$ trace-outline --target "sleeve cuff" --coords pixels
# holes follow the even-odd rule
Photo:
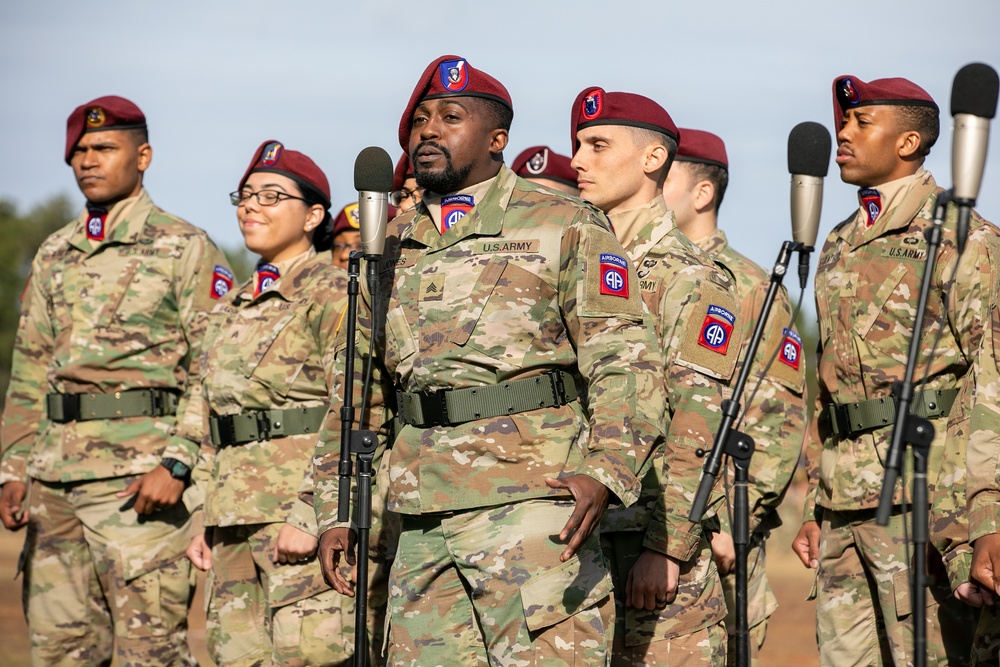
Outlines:
[[[607,451],[591,453],[574,472],[578,474],[583,474],[596,480],[605,486],[614,497],[625,507],[633,505],[638,499],[641,488],[640,482],[631,469],[623,460]]]
[[[980,493],[971,504],[968,515],[969,533],[969,540],[973,541],[985,535],[1000,532],[1000,494],[990,493]]]
[[[315,537],[319,535],[315,509],[298,497],[294,502],[290,512],[286,518],[285,523],[294,527]]]
[[[644,547],[666,555],[680,562],[686,562],[696,555],[703,530],[701,524],[697,524],[684,520],[678,520],[674,523],[662,523],[652,519],[647,528],[643,542]]]
[[[171,436],[166,447],[160,454],[161,458],[171,458],[181,462],[193,470],[199,462],[200,444],[177,436]]]

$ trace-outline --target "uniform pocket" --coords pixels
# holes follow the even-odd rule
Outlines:
[[[578,557],[573,558],[545,572],[532,577],[521,587],[520,594],[526,624],[530,631],[537,631],[556,624],[598,603],[610,595],[612,590],[612,579],[606,568],[594,566],[583,567]]]
[[[155,320],[165,299],[171,291],[171,277],[161,272],[155,263],[143,262],[137,259],[133,259],[128,262],[107,303],[109,308],[113,308],[113,312],[105,311],[101,319],[110,327],[122,327],[145,326]]]
[[[281,396],[285,396],[294,382],[305,363],[301,354],[287,355],[282,340],[297,340],[302,337],[311,338],[311,333],[303,332],[300,318],[294,313],[287,313],[271,329],[268,336],[262,339],[249,357],[244,376],[272,389]],[[295,348],[301,348],[300,344],[296,343]]]

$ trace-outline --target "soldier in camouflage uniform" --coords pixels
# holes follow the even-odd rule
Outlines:
[[[259,147],[232,198],[247,247],[262,257],[252,277],[215,309],[202,369],[203,396],[211,412],[210,425],[215,454],[205,502],[206,535],[194,539],[188,553],[197,567],[209,571],[207,634],[209,650],[218,665],[239,666],[345,665],[353,655],[354,602],[326,585],[316,557],[317,529],[314,510],[296,497],[301,487],[312,488],[311,455],[329,405],[333,374],[334,342],[346,308],[347,273],[334,265],[330,248],[336,230],[329,214],[329,184],[323,172],[305,155],[268,140]],[[373,610],[374,627],[381,628],[387,571],[384,544],[371,568],[378,577],[371,590],[381,594],[381,609]]]
[[[938,186],[922,164],[939,133],[938,107],[923,89],[904,79],[885,79],[866,83],[853,76],[841,76],[833,84],[838,149],[836,159],[843,181],[859,186],[859,209],[830,233],[817,263],[816,293],[819,322],[819,394],[805,449],[810,487],[803,525],[792,545],[805,565],[816,568],[817,634],[822,664],[912,664],[914,650],[909,589],[910,564],[905,529],[912,516],[900,507],[912,486],[912,472],[905,472],[906,496],[897,485],[889,526],[879,527],[875,519],[895,410],[891,386],[903,376],[927,249],[924,231],[931,226]],[[981,593],[969,580],[970,557],[964,508],[965,451],[970,432],[983,429],[994,435],[1000,428],[993,397],[976,389],[997,379],[996,361],[989,331],[997,294],[996,260],[1000,258],[1000,237],[996,228],[975,216],[964,255],[957,257],[952,213],[938,255],[920,346],[913,412],[930,420],[937,434],[930,448],[928,478],[933,509],[931,546],[928,550],[927,665],[967,664],[976,611],[951,595],[981,605]]]
[[[726,648],[725,601],[709,541],[710,531],[718,529],[717,512],[722,495],[714,494],[704,521],[696,525],[687,520],[704,464],[694,451],[711,448],[720,419],[725,387],[734,374],[743,329],[736,290],[728,275],[678,231],[661,195],[661,188],[677,149],[678,130],[667,112],[652,100],[639,95],[589,88],[579,94],[572,109],[573,161],[582,197],[606,211],[629,259],[638,266],[638,289],[651,315],[666,374],[661,378],[668,400],[666,443],[654,467],[645,474],[639,503],[631,508],[609,511],[602,522],[602,544],[615,576],[615,595],[618,618],[612,664],[627,667],[643,665],[724,665]]]
[[[631,505],[641,488],[636,474],[659,437],[664,403],[654,342],[643,323],[635,271],[598,210],[519,179],[501,162],[513,109],[508,92],[500,83],[457,56],[443,56],[429,65],[414,90],[400,124],[400,142],[413,158],[418,184],[426,190],[421,205],[390,222],[379,271],[382,296],[374,307],[387,324],[378,335],[387,373],[395,387],[400,428],[389,456],[389,509],[402,513],[402,531],[389,585],[389,662],[394,665],[606,665],[613,625],[612,580],[601,555],[596,528],[609,498]],[[321,558],[340,589],[350,592],[349,582],[336,579],[335,566],[347,544],[348,529],[336,524],[338,441],[321,441],[316,458],[316,509],[321,531]]]
[[[756,665],[766,635],[767,619],[778,606],[765,572],[765,542],[771,530],[782,524],[776,510],[783,497],[798,462],[805,433],[805,367],[800,336],[790,325],[791,309],[787,293],[783,287],[777,295],[741,401],[745,407],[741,430],[754,439],[755,447],[749,470],[750,525],[751,541],[748,557],[748,620],[751,664]],[[682,128],[677,157],[664,182],[663,196],[668,208],[673,212],[678,229],[704,251],[720,260],[733,272],[740,298],[744,345],[740,352],[741,363],[745,363],[747,348],[770,283],[768,272],[729,246],[725,233],[717,225],[718,211],[728,183],[728,160],[722,139],[705,131]],[[728,512],[719,513],[724,530],[713,534],[712,547],[722,578],[728,609],[726,624],[729,631],[728,663],[735,666],[735,554]],[[763,373],[763,378],[752,402],[749,395]],[[773,359],[764,375],[764,366]]]
[[[12,377],[3,418],[0,517],[9,530],[29,525],[21,563],[24,573],[24,600],[34,664],[51,665],[107,664],[115,656],[119,665],[194,665],[186,640],[186,618],[195,582],[183,549],[196,529],[190,512],[201,504],[187,485],[204,427],[197,384],[192,382],[208,310],[226,291],[231,275],[222,256],[204,232],[154,206],[141,183],[152,156],[142,112],[128,100],[111,95],[78,107],[69,117],[65,158],[87,200],[87,211],[45,241],[36,255],[14,350]],[[30,479],[29,508],[22,506]]]

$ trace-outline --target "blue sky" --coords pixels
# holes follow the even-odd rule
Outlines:
[[[897,0],[860,3],[672,1],[482,2],[362,2],[125,2],[110,0],[101,3],[7,2],[0,6],[0,83],[5,107],[0,132],[6,156],[0,165],[0,194],[25,209],[60,191],[83,203],[62,157],[66,117],[75,106],[101,95],[120,94],[137,102],[147,115],[155,155],[146,183],[155,203],[208,230],[218,243],[234,247],[242,243],[228,199],[258,143],[271,137],[313,157],[330,177],[335,208],[356,198],[352,181],[354,157],[367,145],[380,145],[398,158],[396,131],[402,109],[422,68],[439,54],[456,53],[498,78],[510,89],[515,107],[508,162],[524,147],[540,144],[568,153],[570,106],[576,94],[589,85],[644,94],[663,104],[679,126],[703,128],[723,136],[729,153],[731,184],[721,211],[721,223],[738,249],[769,268],[783,240],[790,238],[786,152],[788,132],[799,122],[812,119],[832,128],[831,81],[846,72],[867,80],[890,76],[909,77],[929,91],[942,108],[942,135],[927,164],[942,185],[950,186],[950,90],[955,72],[969,62],[986,62],[1000,69],[1000,3],[995,0]],[[840,182],[833,162],[826,184],[820,239],[856,205],[855,189]],[[1000,130],[995,127],[978,209],[995,222],[1000,221]]]

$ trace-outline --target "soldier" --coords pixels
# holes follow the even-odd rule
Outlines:
[[[576,172],[571,165],[571,159],[555,152],[546,146],[536,146],[523,150],[513,162],[511,167],[512,171],[526,180],[573,196],[579,196],[579,191],[576,184]]]
[[[198,459],[203,422],[193,360],[198,357],[208,309],[231,287],[232,275],[221,254],[204,232],[154,206],[141,183],[152,158],[144,116],[136,104],[112,95],[79,106],[68,118],[65,157],[88,204],[79,218],[45,240],[36,255],[15,346],[11,381],[3,418],[0,517],[9,530],[29,525],[21,563],[24,569],[24,599],[33,663],[48,665],[107,664],[115,657],[119,665],[195,665],[186,642],[186,618],[195,583],[183,549],[196,529],[190,512],[201,504],[188,487],[190,469]],[[22,506],[31,480],[29,509]]]
[[[771,530],[782,524],[776,510],[783,498],[798,461],[805,432],[805,363],[801,355],[802,341],[790,322],[792,310],[784,287],[777,294],[762,341],[753,364],[746,391],[741,401],[745,408],[740,429],[754,439],[755,448],[750,467],[750,520],[751,542],[748,558],[748,617],[751,663],[755,665],[766,635],[767,619],[778,606],[765,572],[765,542]],[[741,363],[746,363],[746,351],[769,286],[769,272],[734,250],[717,223],[719,210],[728,182],[728,161],[724,143],[720,137],[704,131],[682,128],[677,157],[664,182],[663,198],[674,215],[676,227],[704,251],[721,261],[734,275],[742,313],[744,346],[740,351]],[[728,609],[725,626],[730,629],[727,663],[735,665],[735,557],[728,512],[721,512],[723,531],[712,534],[712,549],[720,571]],[[763,374],[759,389],[750,402],[750,392]],[[764,375],[767,361],[774,360]]]
[[[394,170],[393,179],[393,189],[390,195],[390,203],[400,213],[410,210],[420,202],[422,195],[422,189],[417,185],[412,164],[407,154],[405,152],[398,160]]]
[[[939,188],[922,163],[939,135],[938,106],[922,88],[905,79],[883,79],[867,83],[853,76],[841,76],[832,83],[841,180],[859,187],[859,209],[829,234],[817,265],[816,294],[819,322],[819,395],[805,450],[810,487],[803,524],[792,546],[806,566],[816,568],[817,632],[822,664],[911,664],[914,652],[909,589],[910,565],[903,488],[912,489],[912,475],[894,490],[892,513],[888,527],[877,526],[875,518],[895,411],[892,383],[902,380],[927,250],[924,233],[931,225]],[[995,394],[981,392],[982,383],[996,382],[996,364],[989,330],[997,293],[996,261],[1000,258],[1000,238],[996,228],[975,215],[965,253],[958,258],[953,233],[946,233],[938,255],[920,345],[913,412],[930,420],[936,430],[929,456],[929,486],[935,513],[928,565],[927,664],[967,664],[975,616],[952,595],[981,605],[981,593],[968,581],[970,564],[964,508],[965,451],[970,432],[1000,430],[995,411]]]
[[[594,530],[609,499],[631,505],[641,487],[635,474],[660,436],[663,399],[653,342],[644,326],[634,269],[597,209],[521,180],[504,166],[502,156],[513,111],[509,94],[500,82],[456,56],[442,56],[426,67],[399,123],[400,144],[413,160],[424,201],[391,222],[379,271],[382,297],[375,307],[386,327],[377,333],[388,376],[395,385],[400,428],[390,453],[389,509],[402,513],[402,531],[390,581],[388,661],[393,665],[566,664],[606,665],[613,622],[611,583]],[[321,531],[321,561],[340,591],[352,590],[336,568],[342,551],[348,550],[349,529],[336,524],[338,441],[322,440],[316,456],[316,509]]]
[[[732,378],[741,346],[742,327],[735,287],[726,273],[678,231],[661,195],[662,185],[677,151],[678,130],[667,112],[653,100],[640,95],[589,88],[578,94],[572,109],[573,161],[582,197],[606,212],[629,259],[638,267],[638,289],[652,317],[665,372],[661,380],[667,395],[668,410],[665,448],[656,465],[644,476],[641,500],[632,508],[608,512],[601,526],[603,550],[612,564],[618,619],[612,665],[725,665],[726,635],[723,593],[710,547],[709,532],[719,528],[715,515],[722,496],[716,494],[702,524],[687,521],[703,464],[694,450],[711,448],[719,422],[725,384]]]
[[[344,206],[335,219],[333,225],[333,249],[332,260],[334,265],[346,271],[348,267],[350,253],[355,250],[362,250],[359,225],[358,202],[353,202]]]
[[[354,603],[326,585],[316,557],[317,529],[314,511],[297,498],[301,487],[311,488],[311,456],[331,398],[333,371],[333,345],[347,305],[347,274],[335,266],[330,250],[333,237],[328,179],[311,159],[270,139],[259,146],[231,199],[248,249],[262,256],[252,277],[214,310],[210,340],[202,366],[203,395],[210,412],[211,439],[216,451],[205,503],[206,535],[194,538],[187,554],[198,568],[210,571],[207,624],[209,650],[218,665],[341,665],[353,655]],[[381,591],[382,605],[372,613],[375,628],[382,629],[386,569],[375,562],[372,571],[381,575],[372,590]]]

